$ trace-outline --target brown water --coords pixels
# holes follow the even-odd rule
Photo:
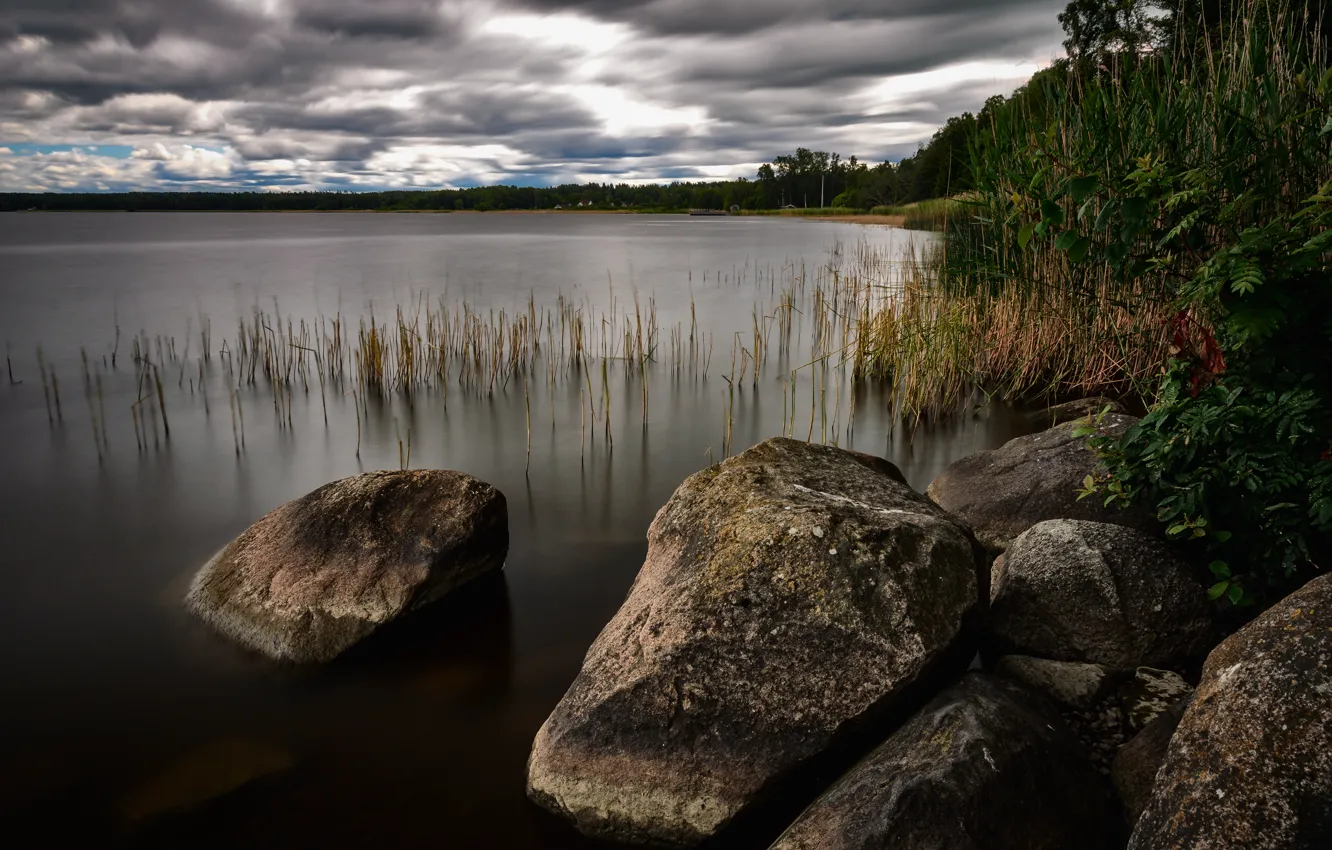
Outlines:
[[[587,844],[524,800],[524,766],[533,734],[575,676],[586,648],[622,600],[646,552],[645,532],[655,512],[684,478],[722,456],[728,410],[734,453],[790,427],[790,370],[808,361],[813,332],[806,298],[793,318],[791,347],[774,347],[757,380],[737,380],[733,401],[726,382],[734,333],[750,334],[754,314],[773,315],[785,281],[808,280],[866,250],[893,257],[908,243],[902,230],[786,220],[629,216],[165,215],[137,214],[0,216],[0,337],[8,341],[15,382],[0,386],[0,663],[4,733],[0,738],[0,822],[29,846],[579,847]],[[283,668],[228,644],[188,617],[179,603],[189,577],[209,556],[265,512],[332,479],[399,464],[399,441],[411,430],[411,466],[457,468],[497,485],[508,497],[513,545],[504,571],[325,667]],[[661,329],[645,428],[639,379],[622,359],[608,362],[612,447],[599,424],[584,432],[586,378],[540,371],[525,392],[516,379],[485,394],[462,387],[370,400],[358,435],[352,389],[298,390],[281,417],[264,382],[240,387],[246,446],[238,453],[228,403],[235,380],[216,351],[199,378],[200,321],[209,321],[215,350],[255,308],[292,318],[391,316],[396,305],[467,302],[482,311],[551,306],[562,293],[592,316],[655,303]],[[795,372],[796,432],[891,458],[918,489],[957,457],[1000,444],[1027,429],[1025,418],[995,407],[910,435],[890,416],[882,387],[858,387],[852,426],[849,370],[835,360]],[[171,430],[137,438],[129,409],[138,393],[129,337],[176,337],[176,358],[164,355],[164,398]],[[711,362],[682,368],[668,362],[666,328],[689,327],[692,297],[700,332],[715,341]],[[43,392],[37,346],[60,384],[59,416]],[[101,402],[83,388],[81,347],[104,382]],[[93,417],[100,410],[107,428],[100,459]],[[820,391],[833,426],[810,406]]]

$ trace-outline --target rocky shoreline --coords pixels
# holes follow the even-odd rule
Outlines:
[[[577,678],[536,735],[525,777],[528,798],[589,837],[656,846],[755,846],[753,835],[781,850],[862,848],[1027,850],[1069,848],[1313,848],[1332,844],[1332,576],[1319,577],[1227,638],[1195,566],[1162,538],[1154,519],[1076,499],[1077,489],[1097,462],[1078,423],[1055,415],[1052,428],[955,462],[920,495],[883,459],[780,437],[687,478],[651,523],[646,560],[625,602],[590,648]],[[189,607],[225,635],[279,660],[328,661],[381,627],[503,563],[509,540],[504,496],[489,485],[453,472],[377,473],[331,484],[266,516],[208,563],[190,588]],[[1097,419],[1100,433],[1120,433],[1135,420],[1113,411]],[[1083,402],[1063,417],[1086,416],[1093,403]]]

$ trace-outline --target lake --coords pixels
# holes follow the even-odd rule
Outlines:
[[[534,733],[575,676],[588,645],[620,605],[642,561],[650,519],[688,474],[783,432],[889,457],[919,490],[950,462],[1030,430],[1028,417],[994,406],[930,426],[903,426],[884,387],[852,384],[855,315],[892,291],[896,259],[931,237],[892,229],[776,218],[588,215],[164,214],[0,215],[0,330],[11,370],[0,393],[1,654],[4,679],[0,821],[43,846],[591,847],[524,799],[524,767]],[[215,552],[264,513],[335,478],[405,465],[462,470],[498,486],[508,497],[512,544],[502,577],[477,584],[324,667],[284,668],[229,644],[187,615],[180,603],[190,577]]]

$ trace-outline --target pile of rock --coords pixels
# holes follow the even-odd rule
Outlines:
[[[1203,585],[1150,519],[1076,497],[1096,459],[1077,430],[1084,423],[1065,423],[953,464],[921,496],[883,459],[785,439],[770,440],[685,480],[651,525],[646,561],[624,605],[591,647],[577,679],[537,734],[527,770],[528,796],[588,835],[643,844],[739,846],[780,834],[774,848],[1022,848],[1312,848],[1332,844],[1332,576],[1315,580],[1222,642]],[[330,660],[391,622],[502,566],[508,546],[507,505],[496,489],[459,472],[379,472],[333,483],[270,513],[221,551],[194,579],[186,603],[221,633],[274,658],[297,662]],[[1124,434],[1133,418],[1110,412],[1099,420],[1101,434]]]
[[[1203,586],[1149,518],[1076,497],[1097,459],[1074,430],[1084,423],[1066,423],[954,464],[920,497],[882,460],[787,440],[771,440],[687,480],[653,522],[645,565],[621,610],[594,644],[578,677],[538,734],[528,766],[529,797],[592,836],[653,844],[754,846],[755,836],[776,834],[796,806],[808,804],[772,846],[779,848],[1005,848],[1124,847],[1193,847],[1332,847],[1332,763],[1326,730],[1332,705],[1332,578],[1312,585],[1212,651],[1220,635]],[[1100,421],[1101,434],[1122,434],[1135,420],[1112,412]],[[962,672],[975,651],[989,672]],[[1207,656],[1196,696],[1188,682]]]

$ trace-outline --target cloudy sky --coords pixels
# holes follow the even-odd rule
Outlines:
[[[759,164],[801,145],[877,161],[909,155],[947,116],[978,107],[988,95],[1008,92],[1061,52],[1057,16],[1065,0],[0,0],[0,192],[204,188],[341,189],[457,187],[491,183],[638,182],[752,176]]]

